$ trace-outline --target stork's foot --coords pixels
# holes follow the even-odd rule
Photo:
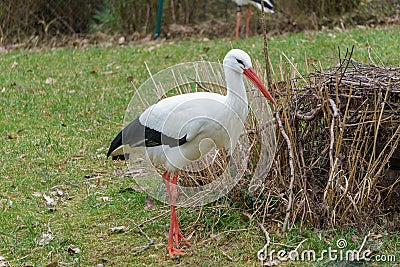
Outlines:
[[[183,236],[181,232],[177,221],[173,222],[172,221],[172,226],[170,230],[170,237],[168,241],[168,244],[166,248],[171,258],[176,254],[177,255],[181,255],[185,253],[185,249],[180,248],[179,244],[181,240],[185,243],[187,247],[191,247],[191,245],[187,239]],[[175,242],[175,248],[174,245],[174,240]]]
[[[173,256],[176,255],[181,255],[185,253],[185,250],[183,249],[178,249],[168,245],[166,248],[166,249],[168,252],[171,258],[175,257]]]
[[[175,229],[174,237],[175,237],[176,246],[179,247],[179,241],[183,240],[185,243],[187,247],[191,247],[191,245],[187,239],[183,236],[179,228],[179,227],[178,225]]]

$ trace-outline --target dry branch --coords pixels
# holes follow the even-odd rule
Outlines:
[[[279,115],[279,111],[276,114],[276,120],[277,120],[280,131],[287,145],[289,156],[290,175],[289,194],[288,199],[288,203],[286,209],[286,213],[282,229],[283,234],[285,233],[292,207],[293,197],[293,185],[295,176],[293,160],[294,160],[293,153],[292,145],[290,139],[286,133]]]

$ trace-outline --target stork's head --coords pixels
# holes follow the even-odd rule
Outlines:
[[[242,50],[238,49],[231,49],[227,54],[224,59],[223,63],[224,67],[227,67],[245,75],[262,93],[273,105],[277,104],[268,90],[259,77],[255,72],[252,66],[251,58],[247,53]]]
[[[243,50],[237,49],[231,49],[226,55],[223,62],[223,65],[242,73],[244,69],[252,68],[252,64],[250,56],[245,52]]]

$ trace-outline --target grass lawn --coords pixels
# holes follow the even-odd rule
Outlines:
[[[264,235],[256,222],[250,222],[241,211],[225,205],[223,201],[202,208],[180,209],[178,214],[184,235],[190,236],[193,247],[188,251],[191,255],[170,259],[165,250],[169,220],[168,207],[149,198],[145,194],[134,191],[135,183],[132,177],[124,176],[126,165],[106,160],[106,152],[110,143],[121,127],[125,110],[134,92],[126,77],[132,76],[137,87],[148,78],[145,61],[153,73],[180,62],[204,60],[221,61],[231,45],[249,52],[253,58],[263,61],[263,38],[252,38],[233,42],[229,39],[205,40],[167,41],[135,46],[72,48],[41,50],[18,50],[0,55],[0,239],[0,266],[45,266],[52,263],[62,266],[95,266],[100,263],[106,266],[190,265],[211,266],[258,266],[257,252],[265,245]],[[375,62],[380,65],[400,65],[400,27],[383,29],[338,31],[292,34],[271,38],[269,42],[271,60],[274,66],[278,65],[283,52],[298,63],[300,72],[305,72],[305,58],[310,62],[320,61],[324,68],[337,63],[338,47],[343,51],[355,45],[353,58],[360,62],[368,62],[368,46]],[[285,237],[281,238],[275,221],[263,224],[271,235],[275,250],[291,250],[304,240],[298,251],[307,249],[321,251],[331,246],[336,249],[336,241],[341,238],[347,239],[348,248],[359,249],[368,230],[372,232],[363,248],[373,250],[375,255],[396,255],[397,265],[400,261],[400,233],[389,233],[378,226],[358,233],[354,228],[315,230],[310,224],[301,230],[296,228]],[[148,242],[148,238],[155,242],[147,249],[138,253]],[[120,231],[111,228],[118,226],[126,226]],[[277,243],[289,245],[285,248]],[[327,264],[326,259],[319,264]]]

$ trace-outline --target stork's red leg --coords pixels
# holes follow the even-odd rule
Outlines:
[[[178,222],[176,214],[176,210],[177,188],[176,188],[178,177],[178,173],[175,173],[171,182],[170,180],[170,176],[167,171],[163,174],[163,178],[165,181],[166,187],[171,205],[170,220],[170,224],[168,244],[166,248],[169,253],[170,257],[172,257],[176,254],[184,254],[184,249],[178,249],[180,240],[184,241],[189,248],[191,245],[187,240],[181,233]],[[175,243],[176,247],[174,247],[174,237],[175,239]]]
[[[237,6],[237,18],[236,22],[235,37],[236,41],[238,39],[239,33],[240,22],[241,14],[241,6]]]
[[[178,249],[178,245],[177,244],[175,249],[174,244],[174,238],[176,230],[176,220],[177,222],[176,214],[175,210],[176,212],[175,206],[171,205],[171,211],[170,224],[169,235],[168,244],[166,248],[171,258],[176,254],[183,254],[184,252],[184,250],[182,249]]]
[[[162,176],[163,180],[164,178],[164,184],[165,182],[166,189],[168,196],[169,200],[171,199],[170,190],[170,173],[169,175],[168,171],[165,171],[163,175]]]
[[[250,5],[248,5],[247,15],[246,22],[246,38],[248,38],[249,32],[249,26],[250,22],[251,10]]]
[[[176,207],[174,206],[172,206],[174,210],[173,212],[175,213],[175,233],[174,231],[176,246],[179,247],[179,241],[182,240],[183,240],[189,248],[191,245],[188,241],[182,234],[180,230],[180,229],[176,214]],[[172,183],[171,187],[172,187],[171,193],[172,197],[172,205],[174,205],[176,203],[177,193],[176,187],[178,178],[178,173],[175,173],[172,179]]]

